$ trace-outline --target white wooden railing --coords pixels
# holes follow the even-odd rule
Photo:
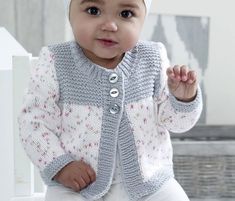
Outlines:
[[[8,69],[0,69],[0,125],[0,138],[1,136],[0,145],[0,158],[1,162],[0,167],[0,172],[1,176],[0,183],[1,201],[9,200],[10,196],[13,195],[14,191],[13,187],[14,185],[14,164],[13,141],[13,125],[12,118],[13,114],[12,109],[12,91],[9,89],[12,89],[12,75],[10,70]]]
[[[26,155],[19,140],[19,134],[17,118],[21,107],[22,106],[23,96],[28,84],[30,71],[30,67],[37,62],[37,58],[33,58],[30,54],[29,56],[17,56],[13,57],[12,80],[12,86],[13,92],[12,90],[13,110],[13,145],[14,149],[13,153],[14,167],[14,194],[10,201],[43,201],[44,194],[45,190],[45,187],[39,175],[38,171],[32,164]]]

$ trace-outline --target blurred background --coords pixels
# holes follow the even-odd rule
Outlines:
[[[203,93],[204,107],[201,118],[195,128],[184,134],[172,134],[174,153],[175,172],[176,176],[192,200],[235,201],[235,103],[235,89],[233,81],[235,80],[235,11],[235,2],[231,0],[218,1],[208,0],[180,0],[176,1],[168,0],[153,0],[152,9],[142,32],[141,39],[161,42],[166,46],[170,60],[172,64],[186,64],[197,71],[200,79],[200,84]],[[40,49],[44,46],[71,40],[72,36],[62,0],[0,0],[0,95],[1,99],[0,134],[3,139],[0,143],[0,158],[3,162],[0,167],[2,178],[0,182],[0,191],[4,201],[13,200],[17,201],[34,200],[43,200],[43,194],[45,187],[42,183],[37,171],[33,167],[24,153],[18,141],[18,130],[16,118],[22,99],[23,90],[27,85],[29,69],[33,62],[36,62]]]

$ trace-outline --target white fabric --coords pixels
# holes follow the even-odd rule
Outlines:
[[[188,197],[183,189],[177,181],[173,178],[169,180],[157,191],[157,192],[150,195],[146,196],[139,200],[140,201],[190,201]],[[100,199],[96,200],[97,201],[128,201],[130,200],[127,193],[121,180],[121,169],[119,164],[119,157],[117,153],[117,163],[114,175],[113,184],[112,184],[110,189],[107,194]],[[45,201],[90,201],[83,197],[78,193],[73,191],[72,189],[66,188],[61,185],[62,186],[49,186],[48,185],[46,194]]]
[[[148,196],[146,196],[139,200],[140,201],[189,201],[188,197],[180,185],[176,180],[172,178],[172,179],[168,180],[160,189],[160,190],[155,193]],[[72,189],[66,188],[62,186],[49,186],[47,189],[45,201],[89,201],[84,198],[78,193],[74,192]],[[120,184],[113,184],[110,189],[108,193],[102,198],[95,201],[129,201],[129,199],[123,184],[119,183]]]
[[[147,12],[145,13],[147,13],[146,16],[147,16],[150,10],[150,8],[152,0],[144,0]],[[67,13],[69,16],[70,6],[71,0],[64,0],[64,1],[66,8]]]
[[[66,153],[70,153],[75,160],[80,160],[82,159],[89,164],[97,173],[99,146],[101,132],[103,109],[99,107],[87,105],[68,104],[64,103],[62,113],[56,102],[59,98],[59,85],[57,81],[56,72],[54,65],[53,57],[48,48],[43,48],[40,54],[39,59],[35,67],[32,67],[31,71],[33,75],[31,78],[30,86],[27,93],[28,97],[24,102],[33,112],[29,115],[24,115],[24,112],[19,116],[21,120],[20,123],[23,135],[21,135],[22,142],[25,146],[29,141],[26,151],[30,155],[33,162],[42,172],[45,169],[46,165],[58,157]],[[30,124],[32,119],[38,119],[34,122],[43,122],[45,127],[38,123]],[[37,151],[35,151],[35,141],[37,144]],[[47,108],[47,112],[43,109],[39,108]],[[37,135],[31,135],[32,131]],[[35,81],[40,77],[39,82]]]
[[[147,13],[146,16],[147,16],[150,10],[150,5],[151,7],[152,0],[145,0],[145,4],[147,12],[145,13]]]
[[[160,126],[156,127],[156,114],[158,113],[158,109],[157,102],[152,100],[154,98],[150,97],[149,98],[143,99],[137,102],[128,104],[125,106],[128,118],[131,122],[130,126],[131,126],[135,141],[138,156],[138,160],[140,165],[142,176],[145,182],[152,178],[155,174],[168,165],[172,165],[172,148],[170,136],[168,132]],[[156,105],[152,104],[155,102]]]
[[[119,155],[119,153],[117,150],[116,159],[115,170],[114,172],[112,184],[122,183],[120,182],[122,182],[121,173],[121,167]],[[117,149],[118,151],[118,146]]]
[[[98,166],[98,160],[99,146],[100,142],[103,111],[103,109],[99,107],[87,105],[65,104],[63,106],[62,116],[64,117],[61,124],[63,132],[61,133],[60,138],[61,142],[63,142],[62,146],[66,152],[72,154],[73,158],[78,161],[82,159],[89,164],[94,168],[95,172],[97,172]]]

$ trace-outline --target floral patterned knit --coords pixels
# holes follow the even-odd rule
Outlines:
[[[185,132],[194,126],[200,115],[202,108],[202,101],[200,88],[198,88],[196,99],[188,103],[178,101],[168,91],[166,81],[166,69],[169,65],[165,48],[161,43],[145,42],[140,42],[131,50],[125,53],[124,58],[115,69],[107,69],[93,63],[86,58],[78,44],[73,42],[44,47],[41,51],[37,65],[32,68],[30,81],[21,112],[19,116],[20,136],[24,149],[32,161],[39,169],[42,177],[47,185],[59,185],[52,179],[59,170],[72,161],[77,160],[83,160],[91,165],[98,175],[96,181],[80,192],[86,199],[95,200],[107,193],[112,182],[123,182],[131,200],[136,200],[158,190],[164,182],[173,177],[172,148],[169,131],[174,132]],[[120,171],[114,174],[116,168]]]

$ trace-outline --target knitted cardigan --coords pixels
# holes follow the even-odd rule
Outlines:
[[[31,70],[30,82],[24,98],[23,106],[19,116],[20,138],[24,148],[31,161],[39,168],[42,178],[47,185],[61,185],[52,179],[60,169],[72,161],[77,160],[83,160],[92,166],[97,175],[96,181],[80,192],[86,199],[95,200],[106,194],[111,186],[115,167],[117,152],[118,152],[121,167],[122,181],[131,200],[137,200],[156,191],[170,178],[174,177],[172,159],[172,146],[169,132],[185,132],[194,126],[200,115],[202,108],[202,100],[200,88],[198,88],[196,99],[188,103],[179,101],[170,93],[167,87],[166,69],[169,65],[165,48],[162,43],[146,42],[139,42],[134,48],[127,52],[122,60],[115,69],[107,69],[93,63],[84,55],[82,50],[76,42],[73,41],[42,48],[38,62]]]

